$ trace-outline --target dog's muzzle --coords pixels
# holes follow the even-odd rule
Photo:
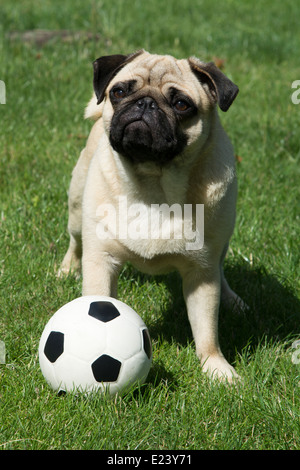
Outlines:
[[[116,111],[111,123],[110,140],[114,149],[124,156],[135,162],[154,161],[161,165],[167,163],[182,151],[186,144],[186,139],[183,133],[177,125],[175,120],[171,123],[164,112],[160,108],[155,99],[149,96],[145,96],[126,106],[119,111]]]

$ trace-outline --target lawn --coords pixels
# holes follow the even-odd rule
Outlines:
[[[0,290],[0,339],[6,346],[6,362],[0,365],[0,449],[98,449],[107,450],[300,449],[300,367],[291,344],[300,336],[299,259],[299,208],[300,106],[292,103],[292,83],[300,78],[299,55],[299,28],[300,4],[292,0],[237,1],[197,0],[168,1],[144,0],[69,0],[17,1],[1,0],[0,27],[0,79],[5,85],[5,104],[0,103]],[[202,372],[195,354],[178,275],[173,273],[165,277],[151,277],[139,274],[129,265],[122,271],[119,282],[119,298],[137,310],[149,328],[153,346],[153,365],[145,384],[122,397],[57,395],[49,389],[39,369],[37,350],[40,336],[47,321],[58,308],[81,294],[81,282],[72,277],[57,279],[56,272],[68,245],[67,224],[67,192],[72,169],[92,125],[83,119],[83,112],[92,90],[92,61],[102,55],[131,52],[142,47],[152,52],[172,54],[179,58],[195,55],[206,61],[215,60],[240,88],[239,96],[227,113],[220,113],[222,121],[235,146],[239,187],[236,227],[224,268],[230,284],[250,306],[246,316],[238,316],[221,306],[220,313],[220,342],[225,355],[235,366],[244,381],[232,387],[210,381]],[[48,35],[27,32],[40,29],[55,32]]]

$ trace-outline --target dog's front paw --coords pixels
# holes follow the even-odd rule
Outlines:
[[[216,379],[223,382],[232,383],[241,380],[240,376],[237,373],[233,367],[227,362],[225,358],[219,355],[214,356],[209,356],[202,364],[202,370],[208,374],[211,378]]]

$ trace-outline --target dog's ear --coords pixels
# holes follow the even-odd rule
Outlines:
[[[201,83],[205,83],[208,85],[211,95],[222,111],[227,111],[236,97],[238,93],[239,89],[229,78],[224,75],[221,71],[213,62],[205,63],[196,58],[188,59],[191,68]]]
[[[93,62],[94,72],[94,76],[93,83],[94,89],[97,99],[97,104],[100,104],[104,97],[105,91],[109,83],[119,70],[139,55],[145,51],[141,50],[137,52],[129,55],[117,55],[103,56],[97,59]]]

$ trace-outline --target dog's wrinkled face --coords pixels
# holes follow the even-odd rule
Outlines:
[[[174,87],[170,87],[165,96],[154,86],[141,87],[137,80],[133,80],[119,82],[112,87],[109,94],[111,102],[115,111],[111,123],[110,140],[113,148],[123,155],[134,161],[140,162],[149,160],[153,160],[161,164],[166,163],[182,152],[187,143],[187,138],[179,122],[194,116],[197,112],[197,107],[190,98]]]
[[[95,63],[94,87],[99,103],[106,98],[103,115],[112,148],[135,164],[150,161],[163,165],[169,162],[182,152],[193,140],[201,135],[205,139],[205,119],[217,100],[221,108],[219,93],[220,89],[229,103],[223,103],[224,110],[228,109],[237,92],[236,86],[231,82],[212,64],[204,64],[196,59],[182,60],[177,60],[170,56],[158,56],[141,51],[131,56],[111,56],[98,59]],[[230,88],[230,84],[236,88],[233,93],[232,86],[230,91],[234,96],[231,101],[222,86],[218,86],[218,80]]]

